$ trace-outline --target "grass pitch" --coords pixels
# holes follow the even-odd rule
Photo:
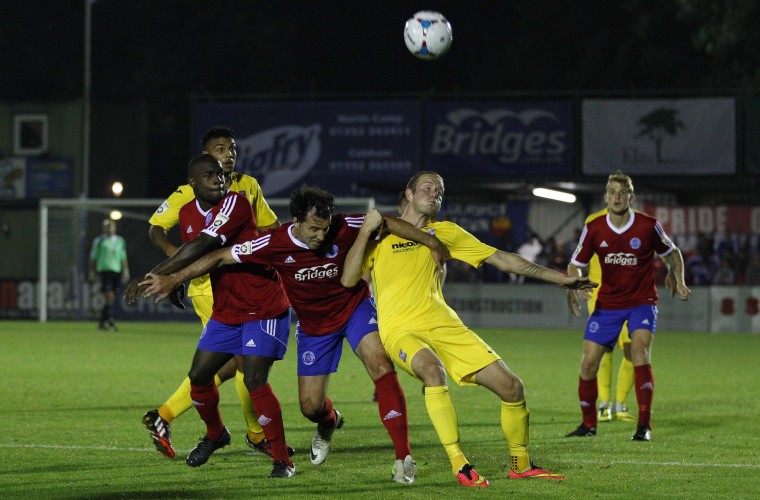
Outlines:
[[[658,332],[654,347],[655,390],[652,443],[630,442],[635,423],[601,423],[596,438],[568,439],[562,437],[581,421],[576,392],[582,332],[565,330],[478,329],[481,335],[525,382],[531,417],[531,456],[537,464],[568,476],[564,482],[506,479],[507,449],[500,430],[498,398],[481,387],[450,388],[459,416],[463,449],[478,471],[489,479],[492,487],[478,491],[458,486],[426,413],[419,383],[401,371],[399,376],[407,396],[412,448],[417,464],[416,483],[406,486],[390,481],[393,450],[371,397],[373,386],[360,363],[346,345],[339,372],[332,377],[329,395],[346,419],[346,425],[334,435],[331,453],[324,465],[311,466],[307,450],[315,428],[298,410],[294,339],[285,360],[274,366],[270,381],[282,405],[288,441],[296,450],[297,476],[284,480],[266,479],[272,461],[247,449],[243,439],[245,428],[233,386],[229,383],[221,388],[221,412],[234,437],[230,446],[216,452],[205,466],[190,469],[183,459],[206,429],[192,408],[172,424],[172,438],[179,455],[171,461],[155,451],[141,422],[142,413],[166,400],[188,371],[198,332],[197,323],[120,323],[118,333],[97,332],[94,323],[4,321],[0,323],[0,363],[4,375],[0,393],[3,433],[0,439],[0,494],[5,498],[231,498],[265,497],[412,498],[491,496],[586,498],[592,497],[753,498],[760,496],[760,428],[759,335]],[[629,395],[628,404],[635,411],[635,394]]]

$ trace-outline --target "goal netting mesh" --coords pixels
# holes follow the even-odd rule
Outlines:
[[[42,322],[52,319],[96,320],[103,304],[99,283],[89,283],[87,274],[90,249],[94,238],[101,234],[103,220],[111,217],[113,211],[121,212],[121,217],[117,222],[117,233],[126,239],[130,271],[134,277],[147,272],[167,257],[150,243],[148,236],[148,220],[164,199],[78,199],[74,200],[42,199],[40,203],[40,246],[39,259],[38,318]],[[154,320],[195,319],[190,306],[184,312],[162,304],[158,306],[151,301],[142,300],[127,314],[135,319]],[[364,213],[375,205],[373,198],[336,198],[337,213]],[[289,222],[288,199],[274,198],[267,201],[283,223]],[[176,226],[169,233],[169,240],[178,245],[182,241]],[[115,305],[115,313],[126,310],[120,296]]]

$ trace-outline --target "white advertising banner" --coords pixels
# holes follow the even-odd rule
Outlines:
[[[575,328],[582,337],[588,315],[584,309],[582,318],[574,318],[567,309],[565,291],[554,286],[538,284],[515,285],[447,283],[444,288],[444,295],[447,302],[469,327],[534,328]],[[672,331],[760,333],[760,287],[693,287],[690,299],[684,302],[675,297],[671,298],[667,289],[659,288],[658,331]]]
[[[618,169],[634,177],[639,174],[654,175],[730,175],[736,173],[736,121],[735,100],[728,98],[705,98],[701,99],[665,99],[661,100],[615,99],[584,100],[582,104],[582,131],[583,137],[582,170],[585,175],[608,175]]]

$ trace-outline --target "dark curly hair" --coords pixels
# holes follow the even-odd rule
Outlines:
[[[292,192],[290,196],[289,209],[292,217],[300,222],[305,221],[309,213],[313,213],[314,218],[330,220],[335,210],[334,196],[327,191],[316,186],[310,186],[305,184]]]
[[[208,145],[212,140],[221,137],[235,140],[235,136],[234,132],[231,128],[227,127],[219,126],[212,127],[203,134],[201,141],[202,150],[205,151]]]

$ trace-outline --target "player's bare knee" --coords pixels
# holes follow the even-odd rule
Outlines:
[[[192,367],[188,373],[188,377],[190,380],[191,385],[199,386],[208,384],[214,380],[214,374],[205,369]]]
[[[446,385],[447,379],[445,368],[440,364],[429,363],[425,364],[420,363],[417,367],[412,366],[418,378],[423,382],[424,386],[429,387],[433,387]]]
[[[251,391],[255,390],[267,384],[267,373],[253,373],[251,374],[245,374],[244,379],[245,385],[248,390]]]

